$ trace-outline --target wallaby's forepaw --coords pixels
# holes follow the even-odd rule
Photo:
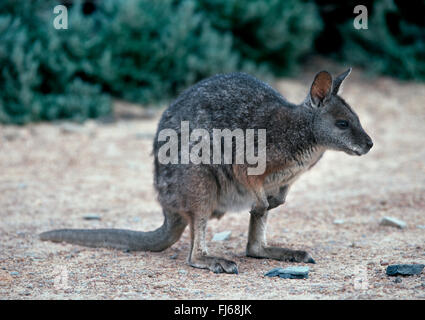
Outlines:
[[[310,263],[315,264],[316,262],[315,261],[308,252],[299,250],[296,250],[294,254],[294,262],[299,262]]]
[[[262,252],[253,252],[249,250],[247,251],[247,255],[251,257],[260,258],[265,258],[283,261],[293,262],[297,262],[310,263],[315,264],[315,261],[308,252],[300,250],[293,250],[285,248],[275,247],[265,247],[260,250]]]
[[[253,215],[260,217],[264,216],[267,212],[269,206],[268,202],[267,204],[254,206],[250,211],[250,214]]]
[[[189,262],[191,266],[198,268],[204,269],[208,269],[215,273],[221,273],[238,274],[238,268],[236,263],[227,259],[208,256],[203,256],[195,259]]]

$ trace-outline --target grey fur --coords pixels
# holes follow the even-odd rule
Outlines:
[[[248,256],[298,262],[315,262],[307,252],[267,246],[266,237],[267,211],[284,203],[290,186],[299,176],[317,163],[325,151],[331,149],[359,155],[367,153],[372,145],[372,141],[362,128],[357,116],[351,108],[338,94],[340,86],[352,69],[349,69],[334,80],[326,70],[318,73],[305,100],[299,105],[288,102],[282,95],[265,83],[247,74],[237,73],[213,76],[196,84],[181,94],[163,113],[154,142],[153,151],[155,157],[154,185],[165,216],[164,226],[150,233],[122,230],[118,231],[107,229],[93,231],[81,230],[50,231],[41,235],[42,240],[62,241],[91,246],[105,246],[131,250],[158,251],[172,245],[180,236],[186,225],[190,224],[191,248],[188,261],[192,266],[217,272],[238,273],[237,267],[234,262],[208,254],[205,242],[205,232],[208,219],[222,217],[226,211],[237,208],[250,210],[251,216],[247,249]],[[158,132],[163,129],[172,129],[180,134],[181,121],[189,121],[191,130],[198,128],[206,129],[212,138],[212,129],[267,129],[267,171],[261,176],[250,176],[246,174],[247,165],[179,164],[161,164],[158,160],[158,150],[164,142],[158,142]],[[336,127],[336,120],[345,120],[349,122],[347,130]]]

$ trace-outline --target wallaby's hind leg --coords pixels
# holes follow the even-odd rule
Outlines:
[[[260,213],[251,213],[249,228],[248,240],[246,252],[247,256],[258,258],[266,258],[284,261],[297,262],[316,263],[306,251],[297,250],[293,250],[285,248],[267,246],[266,235],[266,228],[268,212],[269,211],[265,210]],[[279,193],[276,195],[268,197],[269,206],[269,210],[278,206],[284,203],[288,190],[288,185],[280,188]]]
[[[251,214],[249,226],[248,243],[246,252],[249,257],[274,259],[277,260],[295,262],[316,263],[310,255],[310,254],[305,251],[277,247],[267,246],[266,237],[266,233],[267,211],[262,216],[253,214]]]
[[[191,248],[189,256],[188,261],[190,265],[197,268],[208,269],[216,273],[233,273],[238,274],[238,269],[236,263],[232,261],[222,258],[211,256],[208,255],[207,247],[205,241],[205,235],[207,222],[209,217],[208,216],[204,216],[192,214],[190,220],[191,242]]]

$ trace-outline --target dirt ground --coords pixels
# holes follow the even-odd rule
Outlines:
[[[151,145],[160,113],[147,112],[119,102],[115,117],[105,121],[89,121],[82,125],[66,123],[35,124],[22,127],[0,125],[0,299],[425,299],[425,274],[396,279],[385,275],[386,264],[425,262],[425,84],[402,83],[386,78],[369,79],[356,69],[345,86],[343,96],[358,113],[365,128],[376,144],[368,155],[359,158],[336,152],[327,152],[318,164],[295,183],[285,205],[271,211],[268,230],[269,242],[309,251],[318,264],[310,265],[309,279],[297,280],[264,277],[264,273],[275,267],[287,267],[292,263],[248,258],[244,256],[249,216],[248,212],[228,213],[220,220],[211,220],[208,226],[208,241],[210,253],[234,260],[239,266],[239,275],[217,274],[187,266],[186,259],[189,248],[189,231],[185,231],[180,241],[162,253],[139,252],[129,253],[105,249],[95,249],[40,241],[36,234],[50,229],[67,227],[84,228],[114,227],[148,231],[162,224],[162,214],[153,189]],[[274,85],[291,101],[302,101],[311,80],[282,79]],[[404,229],[378,225],[383,216],[399,218],[408,224]],[[211,242],[214,232],[232,231],[230,239],[222,242]],[[101,220],[85,220],[86,215],[96,215]],[[305,79],[313,78],[310,72]]]

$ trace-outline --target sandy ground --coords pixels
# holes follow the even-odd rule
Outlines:
[[[264,273],[275,267],[286,267],[292,264],[278,261],[250,259],[244,256],[249,216],[248,212],[228,213],[220,221],[212,220],[208,226],[209,252],[237,261],[240,275],[215,274],[188,266],[185,261],[189,248],[189,232],[185,231],[180,241],[162,253],[133,253],[38,241],[37,233],[54,228],[71,227],[85,228],[114,227],[148,231],[162,224],[162,214],[153,189],[151,145],[159,114],[146,113],[120,103],[114,122],[89,121],[82,125],[64,123],[31,125],[24,127],[0,126],[0,299],[7,299],[301,299],[425,299],[425,274],[402,278],[401,282],[385,275],[386,263],[425,263],[425,88],[425,84],[401,83],[385,78],[369,80],[357,70],[345,86],[343,95],[359,114],[364,127],[373,138],[375,146],[367,156],[353,157],[340,153],[328,152],[315,168],[300,178],[289,194],[286,205],[271,211],[268,232],[269,242],[282,244],[288,247],[308,250],[318,263],[310,266],[309,280],[295,280],[263,277]],[[290,101],[301,101],[304,97],[310,81],[285,79],[275,84]],[[403,219],[408,225],[403,230],[378,224],[383,215]],[[230,239],[223,242],[210,241],[215,232],[232,231]],[[102,220],[84,220],[85,215],[98,215]],[[343,220],[341,225],[334,220]]]

